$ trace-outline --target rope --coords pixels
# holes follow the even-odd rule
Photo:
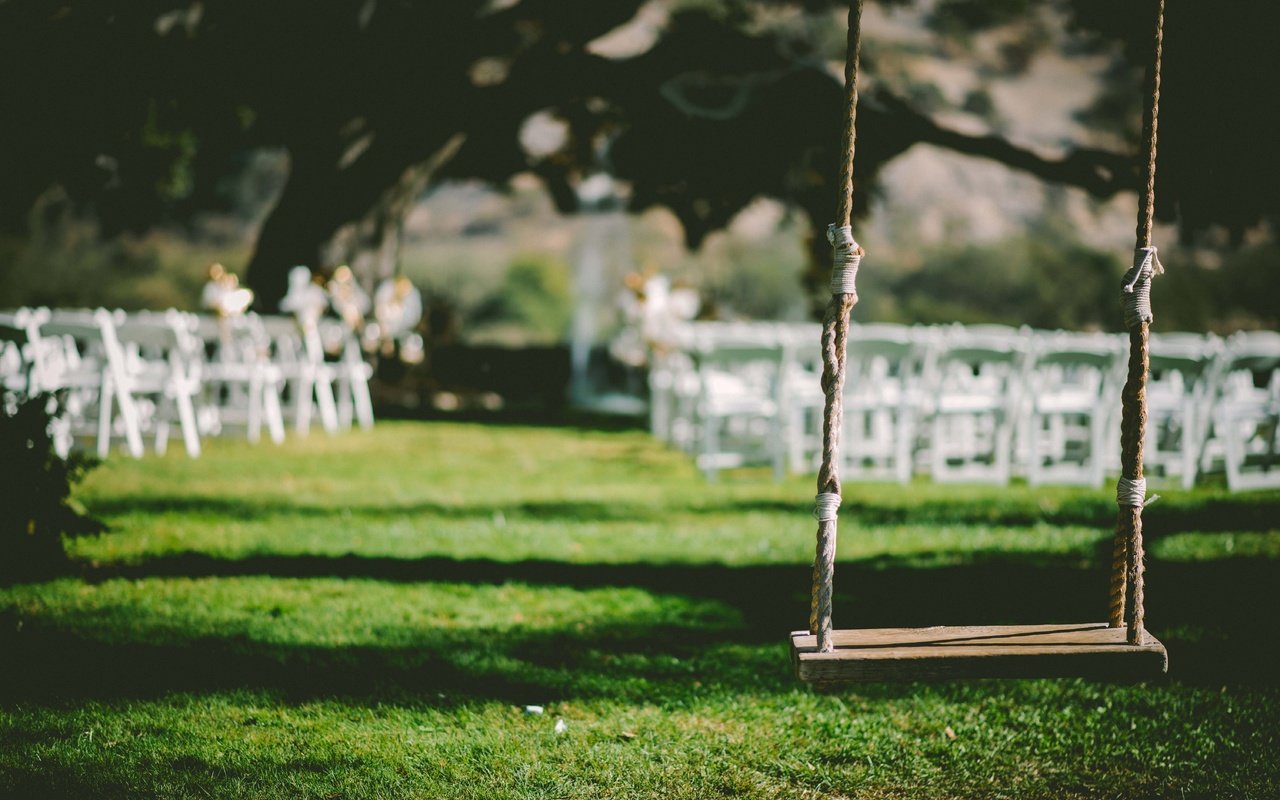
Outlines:
[[[856,276],[864,252],[853,238],[851,225],[837,226],[833,224],[828,227],[827,237],[833,248],[833,265],[830,283],[830,290],[833,295],[852,294],[856,304]]]
[[[814,518],[821,522],[833,522],[837,520],[838,510],[841,504],[841,498],[839,494],[833,493],[821,493],[816,496],[816,506],[814,514]]]
[[[864,253],[852,237],[851,226],[854,182],[853,169],[856,142],[857,72],[860,50],[860,22],[864,0],[852,0],[849,13],[847,58],[845,71],[846,111],[840,174],[841,192],[836,223],[828,228],[828,237],[833,246],[832,296],[824,317],[821,344],[823,363],[822,386],[825,398],[824,403],[822,461],[818,476],[818,526],[809,629],[816,637],[819,652],[832,651],[832,599],[837,530],[837,513],[841,491],[838,469],[845,375],[845,360],[850,311],[858,300],[854,284],[858,266]]]
[[[1146,484],[1145,479],[1131,480],[1122,476],[1118,481],[1117,488],[1117,505],[1121,508],[1136,507],[1145,508],[1158,500],[1161,495],[1146,496]]]
[[[1135,249],[1134,264],[1122,279],[1122,303],[1126,327],[1131,329],[1139,323],[1150,324],[1154,319],[1150,302],[1151,279],[1156,275],[1163,274],[1164,270],[1158,258],[1156,246],[1148,246]]]
[[[1154,211],[1159,102],[1161,83],[1160,72],[1163,44],[1164,0],[1157,0],[1153,59],[1147,78],[1148,105],[1144,109],[1145,192],[1141,193],[1136,234],[1137,242],[1134,265],[1125,276],[1122,286],[1122,306],[1131,341],[1126,383],[1122,395],[1121,447],[1122,476],[1117,487],[1118,514],[1115,535],[1110,592],[1110,626],[1127,628],[1126,639],[1132,645],[1144,641],[1144,564],[1142,510],[1147,503],[1143,470],[1143,449],[1147,419],[1146,386],[1149,363],[1149,325],[1152,319],[1149,296],[1151,278],[1163,271],[1151,242]]]

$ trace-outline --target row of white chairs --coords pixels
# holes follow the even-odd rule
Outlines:
[[[1120,409],[1129,351],[1127,334],[1051,332],[994,325],[907,326],[884,324],[853,325],[848,338],[840,458],[845,478],[907,481],[922,471],[938,481],[1005,484],[1018,475],[1032,484],[1099,485],[1120,470]],[[722,469],[755,462],[772,465],[775,474],[815,471],[821,459],[824,393],[821,388],[820,326],[771,323],[692,323],[679,330],[676,349],[656,355],[650,374],[651,428],[656,436],[691,453],[709,478]],[[1280,333],[1244,332],[1228,337],[1180,333],[1151,335],[1145,458],[1147,475],[1189,488],[1204,474],[1222,470],[1231,490],[1280,487],[1277,423],[1280,419]]]
[[[371,427],[374,419],[369,386],[372,370],[364,359],[355,333],[341,321],[325,320],[303,324],[291,317],[248,315],[220,318],[176,311],[127,313],[116,310],[24,308],[0,313],[0,386],[5,404],[47,392],[62,397],[62,412],[52,422],[55,447],[64,457],[77,442],[93,441],[99,457],[106,458],[117,441],[133,457],[142,457],[148,437],[157,453],[165,452],[171,431],[176,428],[190,457],[200,456],[202,437],[242,432],[252,441],[259,441],[264,429],[275,443],[284,440],[287,418],[299,434],[307,434],[315,417],[330,434],[356,425]]]

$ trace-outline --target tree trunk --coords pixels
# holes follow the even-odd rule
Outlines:
[[[289,177],[277,203],[263,224],[246,275],[246,281],[255,293],[255,309],[269,314],[278,311],[280,301],[287,289],[287,273],[296,265],[317,266],[321,246],[330,240],[339,224],[332,197],[338,182],[334,160],[291,149]]]
[[[257,311],[275,312],[287,288],[287,274],[294,265],[321,266],[316,260],[326,258],[352,262],[361,260],[366,252],[387,247],[386,238],[393,235],[397,241],[389,252],[396,257],[402,220],[441,165],[453,157],[464,140],[461,134],[444,135],[439,146],[424,153],[417,142],[378,139],[358,160],[342,168],[337,157],[305,151],[292,155],[290,175],[279,201],[264,223],[247,274],[247,282],[255,290]],[[365,269],[360,275],[366,282],[376,278]]]

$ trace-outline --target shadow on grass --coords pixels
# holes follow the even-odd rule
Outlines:
[[[556,500],[484,505],[424,502],[411,504],[323,505],[283,502],[262,502],[184,495],[125,496],[95,500],[91,505],[94,514],[107,517],[125,514],[184,514],[242,520],[255,520],[281,516],[332,518],[340,514],[375,519],[418,517],[489,520],[500,511],[509,522],[525,519],[545,522],[620,521],[660,523],[683,517],[769,513],[802,516],[813,510],[809,501],[756,500],[732,498],[681,505]],[[855,496],[846,500],[841,515],[859,525],[946,524],[1024,527],[1039,524],[1092,526],[1107,531],[1115,522],[1115,501],[1105,495],[1069,497],[1044,508],[1034,495],[1015,495],[1004,503],[993,503],[987,495],[970,500],[955,496],[914,502],[899,486],[889,490],[902,496],[904,506],[865,502]],[[1186,496],[1166,500],[1143,512],[1149,537],[1187,532],[1274,531],[1280,518],[1280,494],[1247,496]]]
[[[364,701],[431,704],[494,698],[514,704],[591,697],[674,704],[710,690],[770,695],[792,690],[785,636],[807,620],[807,570],[800,565],[570,564],[562,562],[297,556],[264,556],[233,561],[189,554],[157,559],[137,567],[98,571],[96,579],[264,575],[286,578],[328,577],[477,584],[515,583],[586,588],[616,586],[643,588],[654,593],[710,600],[725,607],[724,621],[708,626],[631,616],[626,622],[570,624],[555,628],[487,630],[424,629],[392,646],[310,646],[263,641],[229,625],[225,634],[196,637],[142,613],[133,626],[75,634],[56,628],[56,619],[21,619],[13,608],[0,616],[0,700],[39,702],[157,696],[165,693],[241,689],[270,691],[297,703],[319,697],[351,697]],[[1015,560],[993,551],[964,566],[922,568],[889,558],[839,564],[835,618],[841,627],[990,623],[1091,621],[1105,618],[1105,574],[1064,560]],[[1148,627],[1168,645],[1173,678],[1190,684],[1276,684],[1280,679],[1275,668],[1280,620],[1260,610],[1274,606],[1275,562],[1241,558],[1214,562],[1149,564],[1147,593]],[[907,689],[879,687],[891,695]]]

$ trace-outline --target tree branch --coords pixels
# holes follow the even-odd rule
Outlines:
[[[1079,187],[1099,198],[1109,198],[1123,191],[1136,190],[1138,178],[1135,159],[1132,155],[1094,148],[1075,148],[1059,159],[1046,158],[997,135],[972,136],[944,127],[894,94],[881,90],[875,93],[872,100],[897,117],[913,133],[903,143],[927,143],[957,152],[986,158],[1033,175],[1045,181]]]

